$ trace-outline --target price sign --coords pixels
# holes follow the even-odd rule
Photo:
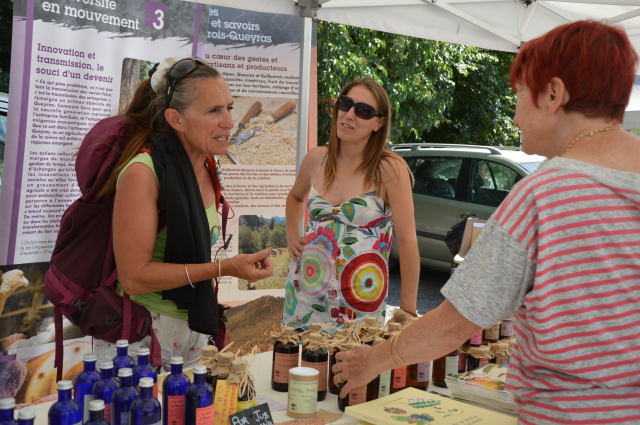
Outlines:
[[[269,407],[267,403],[263,403],[254,407],[238,412],[229,416],[230,425],[272,425],[274,424]]]

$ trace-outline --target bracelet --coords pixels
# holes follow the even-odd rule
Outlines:
[[[417,318],[418,316],[418,315],[417,311],[414,310],[413,312],[402,309],[402,311],[409,315],[410,315]]]
[[[222,276],[221,269],[221,260],[216,261],[218,262],[218,276],[216,277],[220,278]]]
[[[398,352],[397,347],[397,341],[399,337],[399,333],[395,333],[390,340],[389,349],[389,353],[392,361],[397,368],[405,364],[404,360],[402,358]]]
[[[188,282],[193,289],[194,287],[194,286],[191,279],[188,270],[186,262],[184,265],[184,269],[186,276],[188,280]]]

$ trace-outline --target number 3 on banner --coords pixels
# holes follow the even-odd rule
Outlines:
[[[165,6],[163,3],[152,1],[146,1],[144,7],[144,27],[151,27],[157,30],[163,29],[165,24],[164,20],[165,14]]]

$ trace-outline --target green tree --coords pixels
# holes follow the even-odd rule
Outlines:
[[[270,234],[271,232],[268,224],[264,224],[261,228],[259,232],[260,248],[261,249],[263,249],[269,246],[270,246]]]
[[[260,240],[259,234],[248,227],[244,226],[239,226],[239,234],[238,238],[239,248],[240,253],[253,253],[258,251],[261,249]]]
[[[283,248],[287,246],[286,232],[285,227],[280,225],[275,227],[271,232],[270,240],[273,247],[279,248]]]
[[[363,76],[370,76],[382,84],[391,96],[393,120],[392,143],[403,143],[424,141],[487,144],[493,145],[517,144],[517,131],[511,121],[515,103],[509,86],[508,68],[513,55],[485,50],[474,47],[422,39],[319,21],[317,27],[318,55],[319,143],[326,143],[329,133],[330,109],[342,85],[352,79]]]

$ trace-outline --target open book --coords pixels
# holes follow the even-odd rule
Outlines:
[[[350,416],[360,420],[367,424],[384,425],[399,425],[403,424],[422,425],[513,425],[517,424],[517,418],[490,410],[479,407],[412,388],[408,388],[398,392],[369,402],[347,407],[345,413]]]

